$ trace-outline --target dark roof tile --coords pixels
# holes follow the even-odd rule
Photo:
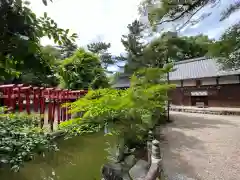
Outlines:
[[[240,70],[222,70],[221,66],[220,65],[217,61],[216,59],[215,59],[203,57],[202,58],[198,58],[176,62],[174,66],[174,71],[169,73],[170,80],[175,80],[194,79],[212,77],[216,77],[229,75],[233,75],[240,74]],[[127,76],[122,76],[118,81],[113,87],[129,87],[129,76],[125,75]]]
[[[170,73],[170,80],[175,80],[194,79],[200,78],[213,77],[229,75],[240,74],[240,70],[222,70],[222,69],[220,65],[217,61],[216,59],[207,58],[203,57],[204,58],[199,58],[177,62],[174,66],[174,71]]]

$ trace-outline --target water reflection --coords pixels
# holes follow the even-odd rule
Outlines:
[[[106,147],[106,140],[113,141],[113,137],[105,136],[104,137],[103,132],[95,134],[77,137],[67,140],[57,140],[60,142],[59,145],[60,151],[53,153],[48,153],[45,158],[39,157],[29,163],[27,163],[23,169],[18,173],[14,173],[7,170],[0,170],[0,179],[3,180],[67,180],[91,180],[100,179],[100,169],[102,165],[106,160],[106,151],[104,150]]]

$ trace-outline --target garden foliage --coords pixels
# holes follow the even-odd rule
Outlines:
[[[165,80],[166,78],[166,73],[172,69],[170,65],[163,69],[157,68],[149,68],[143,69],[133,74],[131,78],[131,87],[125,90],[109,89],[101,89],[89,91],[86,96],[69,105],[71,108],[72,113],[81,113],[82,116],[63,123],[59,126],[67,132],[74,135],[82,133],[82,127],[87,125],[94,127],[93,124],[98,125],[91,130],[97,130],[102,127],[107,126],[110,133],[118,136],[120,141],[124,141],[123,145],[128,147],[136,143],[142,142],[144,137],[150,128],[153,128],[159,119],[160,115],[164,114],[167,100],[167,93],[174,85],[167,85]]]
[[[74,55],[62,61],[59,67],[59,74],[62,80],[62,88],[79,89],[88,89],[90,85],[93,89],[98,88],[108,87],[108,80],[105,74],[100,62],[99,57],[91,53],[87,52],[83,49],[78,49],[74,54]]]
[[[28,161],[34,158],[34,155],[43,153],[49,150],[57,150],[55,145],[53,142],[51,137],[38,127],[40,121],[38,117],[34,116],[30,116],[23,114],[9,114],[3,115],[3,113],[0,117],[0,167],[11,167],[11,170],[18,171],[24,162]]]

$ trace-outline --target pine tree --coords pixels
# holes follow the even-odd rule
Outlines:
[[[123,35],[121,41],[124,47],[125,47],[125,51],[127,52],[127,56],[126,60],[127,60],[125,67],[125,72],[130,73],[131,73],[142,67],[144,67],[143,51],[145,47],[144,43],[143,42],[143,33],[145,29],[143,24],[137,20],[136,20],[127,26],[129,31],[129,34],[127,35]]]
[[[108,52],[108,50],[111,46],[111,44],[110,43],[100,42],[95,42],[97,43],[92,43],[88,45],[87,46],[88,50],[93,53],[98,55],[100,58],[101,63],[104,69],[106,69],[110,66],[108,65],[113,65],[115,63],[113,58],[112,57],[111,53]],[[108,72],[110,72],[109,70]]]

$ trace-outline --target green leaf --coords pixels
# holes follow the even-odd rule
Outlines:
[[[46,7],[47,5],[47,0],[42,0],[43,3]]]
[[[47,18],[47,14],[48,13],[44,12],[44,18]]]
[[[69,29],[68,28],[65,32],[67,35],[69,33]]]
[[[16,0],[16,4],[20,7],[22,6],[22,0]]]

